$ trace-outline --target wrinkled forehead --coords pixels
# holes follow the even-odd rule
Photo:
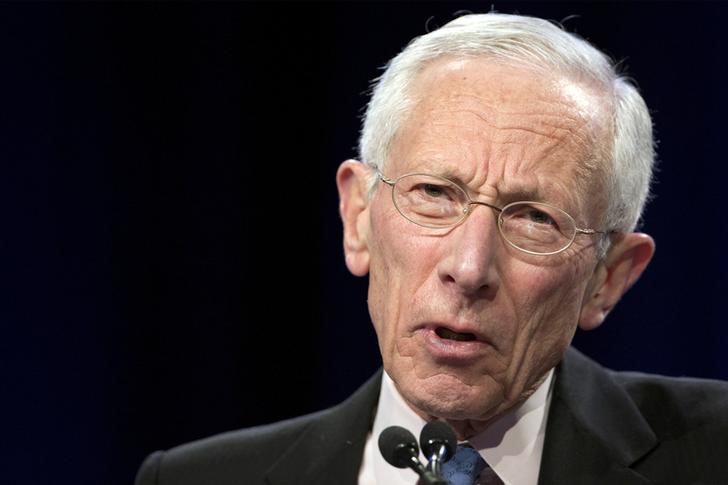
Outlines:
[[[604,201],[594,194],[604,194],[604,173],[611,154],[611,110],[609,98],[601,88],[576,76],[557,73],[480,58],[458,58],[444,57],[431,62],[415,79],[409,90],[409,109],[394,141],[387,164],[398,172],[420,170],[460,179],[471,187],[486,186],[486,190],[511,198],[520,193],[554,203],[567,202],[596,216]]]

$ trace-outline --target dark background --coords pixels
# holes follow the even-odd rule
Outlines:
[[[366,280],[350,277],[343,264],[334,177],[338,162],[355,155],[358,122],[370,78],[411,38],[448,21],[457,10],[488,11],[492,3],[257,3],[0,4],[0,201],[3,286],[0,349],[0,484],[129,484],[146,453],[217,432],[281,419],[337,403],[378,367],[378,352],[365,307]],[[564,20],[567,29],[579,33],[620,61],[638,83],[655,117],[661,168],[643,228],[657,239],[657,255],[646,273],[600,330],[577,336],[576,346],[613,368],[728,379],[728,328],[724,314],[728,287],[726,174],[728,5],[720,3],[551,3],[493,2],[494,9]]]

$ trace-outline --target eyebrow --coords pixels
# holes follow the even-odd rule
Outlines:
[[[521,185],[517,185],[510,190],[502,190],[501,188],[497,188],[499,199],[502,199],[505,204],[517,201],[522,201],[545,202],[554,203],[544,196],[543,189],[539,187],[535,187],[529,188]]]
[[[504,191],[502,187],[496,186],[496,202],[504,204],[519,201],[550,202],[544,196],[542,187],[526,187],[517,183],[515,184],[508,184],[512,187]],[[450,180],[454,182],[462,188],[466,190],[471,197],[475,200],[479,200],[480,194],[476,192],[458,175],[451,169],[447,168],[436,171],[429,171],[425,169],[425,173],[431,173]]]

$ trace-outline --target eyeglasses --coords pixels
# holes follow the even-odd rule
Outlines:
[[[393,180],[387,178],[377,170],[378,177],[386,184],[392,187],[392,199],[395,207],[404,218],[417,225],[429,228],[449,228],[461,224],[478,204],[488,207],[497,212],[499,232],[505,241],[513,247],[528,254],[539,255],[550,255],[557,254],[567,249],[573,242],[577,235],[605,234],[605,231],[577,227],[573,218],[566,212],[552,205],[540,202],[524,201],[513,202],[501,208],[481,201],[473,201],[462,187],[450,180],[439,176],[422,173],[408,173]]]

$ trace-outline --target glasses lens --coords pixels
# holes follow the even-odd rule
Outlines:
[[[517,202],[506,206],[503,210],[499,219],[502,235],[513,246],[524,251],[535,254],[553,254],[561,251],[570,245],[574,238],[576,232],[574,220],[565,212],[555,207],[545,204],[533,202]]]
[[[410,174],[402,177],[396,181],[393,192],[393,198],[395,206],[403,216],[412,222],[421,226],[437,228],[450,226],[455,224],[465,217],[465,207],[467,207],[467,196],[462,189],[449,180],[437,176],[422,174]]]

